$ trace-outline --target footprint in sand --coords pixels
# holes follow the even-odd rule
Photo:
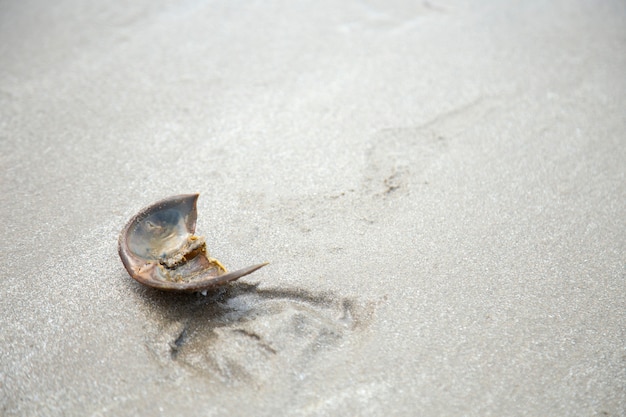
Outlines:
[[[348,299],[341,299],[329,293],[319,294],[294,290],[260,290],[249,284],[237,283],[205,297],[194,295],[183,296],[157,308],[166,313],[155,332],[147,337],[146,345],[162,364],[174,364],[230,384],[242,381],[257,383],[270,382],[277,372],[289,372],[297,375],[306,371],[307,365],[325,350],[334,348],[362,325],[369,315],[368,310]]]

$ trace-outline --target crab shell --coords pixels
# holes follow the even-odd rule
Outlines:
[[[196,204],[199,194],[188,194],[169,197],[146,207],[128,221],[120,234],[118,247],[120,258],[131,277],[145,285],[162,290],[191,292],[202,291],[230,282],[249,274],[268,264],[266,263],[258,264],[228,273],[220,262],[207,256],[205,239],[194,235],[197,216]]]

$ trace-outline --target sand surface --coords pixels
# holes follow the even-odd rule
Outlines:
[[[280,416],[623,416],[626,412],[626,9],[625,1],[388,1],[140,1],[128,2],[9,0],[0,2],[0,252],[0,416]],[[207,237],[211,253],[231,269],[269,260],[272,264],[228,287],[206,294],[172,295],[145,288],[129,278],[117,254],[117,236],[128,219],[141,208],[168,195],[200,192],[198,232]]]

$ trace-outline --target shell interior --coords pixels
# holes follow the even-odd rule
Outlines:
[[[172,208],[154,213],[137,222],[134,228],[128,237],[128,241],[129,249],[138,257],[148,260],[162,260],[170,258],[181,251],[186,245],[191,234],[188,229],[183,214],[179,208]]]
[[[140,214],[131,225],[126,238],[128,249],[134,257],[144,261],[146,265],[152,264],[156,265],[155,278],[166,281],[175,282],[187,282],[197,279],[204,279],[218,276],[226,272],[220,262],[209,257],[206,251],[206,243],[204,238],[194,235],[196,219],[196,205],[197,195],[193,195],[185,198],[176,199],[156,205]]]

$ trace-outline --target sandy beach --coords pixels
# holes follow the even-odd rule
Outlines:
[[[0,246],[4,259],[0,266],[0,416],[625,416],[626,410],[626,4],[622,1],[435,1],[382,0],[238,2],[215,0],[108,2],[13,0],[0,2]],[[132,281],[117,253],[118,235],[128,220],[143,207],[170,195],[199,192],[197,232],[206,237],[210,253],[231,270],[269,260],[267,267],[205,295],[163,293]]]

